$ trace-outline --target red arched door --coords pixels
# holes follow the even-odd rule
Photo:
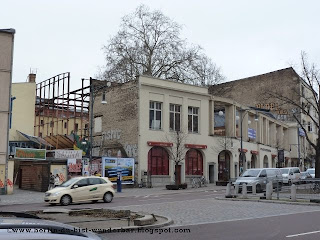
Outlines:
[[[185,160],[186,164],[185,162],[186,169],[185,170],[186,175],[203,175],[203,159],[202,154],[199,150],[193,149],[191,149],[187,151]]]
[[[167,151],[164,148],[160,147],[154,147],[150,149],[148,155],[148,170],[149,174],[154,175],[169,175],[169,159]]]

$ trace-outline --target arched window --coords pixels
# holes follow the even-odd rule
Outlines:
[[[169,175],[169,159],[167,151],[164,148],[160,147],[154,147],[150,149],[148,155],[148,170],[149,174],[154,175]]]
[[[186,175],[203,175],[203,158],[201,152],[195,149],[190,149],[186,154],[185,164],[186,166]]]

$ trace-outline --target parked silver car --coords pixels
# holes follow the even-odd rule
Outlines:
[[[281,187],[282,181],[282,175],[280,170],[276,168],[255,168],[251,169],[248,169],[240,176],[237,179],[233,184],[235,185],[238,184],[241,192],[242,184],[246,182],[248,191],[252,191],[252,186],[255,182],[257,192],[261,192],[265,190],[266,188],[266,183],[272,181],[273,183],[273,187],[276,188],[278,183]]]
[[[310,168],[308,170],[307,168],[307,172],[313,177],[311,178],[315,178],[315,168]]]
[[[291,185],[293,183],[298,183],[300,179],[300,169],[297,167],[289,167],[287,168],[280,168],[282,175],[283,179],[283,183]]]

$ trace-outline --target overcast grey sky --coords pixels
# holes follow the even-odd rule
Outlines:
[[[217,65],[221,66],[223,72],[228,81],[265,73],[287,67],[292,63],[298,63],[301,49],[308,53],[310,61],[317,63],[320,59],[320,51],[319,47],[320,39],[319,27],[320,19],[320,1],[284,0],[253,1],[245,0],[224,1],[212,0],[117,0],[67,0],[30,0],[26,1],[2,0],[0,4],[1,11],[0,18],[0,28],[16,28],[14,56],[13,82],[25,82],[31,68],[37,70],[37,83],[63,72],[71,72],[72,89],[80,88],[80,79],[94,77],[98,71],[98,67],[104,65],[102,46],[108,42],[106,41],[118,31],[121,18],[125,15],[134,11],[137,6],[143,3],[151,8],[160,10],[166,15],[184,26],[182,37],[187,39],[191,43],[198,44],[204,48],[205,52]]]

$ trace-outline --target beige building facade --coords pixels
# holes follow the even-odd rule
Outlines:
[[[94,115],[94,157],[110,156],[116,157],[119,149],[122,153],[122,157],[135,157],[135,180],[139,183],[147,173],[153,186],[161,186],[175,182],[175,163],[171,158],[170,152],[178,144],[174,136],[176,131],[183,132],[186,136],[184,144],[184,159],[179,162],[176,173],[179,183],[190,183],[192,177],[205,176],[210,182],[225,181],[238,176],[240,172],[252,167],[276,167],[277,161],[278,147],[284,149],[284,155],[288,165],[290,158],[288,136],[289,138],[290,126],[261,111],[255,110],[228,99],[214,96],[208,93],[208,88],[178,83],[145,76],[141,76],[135,81],[118,85],[114,84],[105,90],[106,103],[101,104],[102,96],[98,94],[95,99],[93,111]],[[242,162],[240,158],[241,146],[241,124],[242,126],[242,138],[244,157]]]
[[[25,141],[24,137],[18,132],[21,132],[33,136],[34,134],[35,105],[35,90],[36,86],[35,82],[27,82],[23,83],[12,83],[12,97],[14,98],[12,106],[12,121],[11,128],[9,132],[9,141]]]
[[[0,189],[2,194],[11,193],[13,188],[8,187],[8,183],[11,183],[13,179],[13,171],[8,167],[9,163],[8,158],[8,152],[9,130],[10,115],[11,95],[12,70],[13,60],[13,55],[14,39],[15,29],[0,29],[0,120],[1,124],[0,133]]]
[[[303,113],[299,108],[293,104],[289,104],[289,100],[298,104],[304,108],[316,119],[318,118],[316,111],[309,103],[314,103],[312,90],[296,72],[292,67],[287,68],[268,73],[241,79],[220,84],[209,88],[210,94],[231,99],[245,105],[268,110],[279,120],[283,121],[291,126],[290,135],[288,139],[290,148],[290,157],[292,165],[301,167],[301,169],[311,167],[314,163],[313,159],[315,152],[307,141],[305,135],[306,133],[313,143],[316,143],[317,135],[317,130],[313,122],[308,115]],[[293,116],[295,114],[307,132],[303,131]],[[284,101],[285,97],[288,101]]]

